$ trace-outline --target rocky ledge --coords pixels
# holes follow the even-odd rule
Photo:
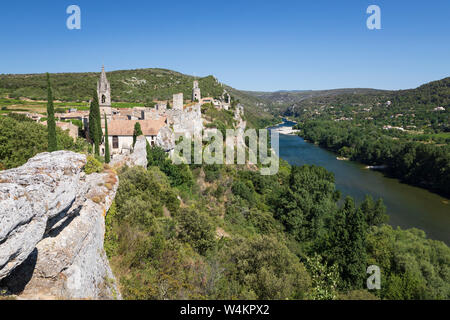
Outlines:
[[[87,159],[84,155],[66,151],[39,154],[22,167],[0,172],[0,292],[15,295],[20,299],[121,299],[103,247],[105,228],[105,216],[115,196],[118,186],[118,177],[111,169],[99,174],[86,175],[83,171]]]

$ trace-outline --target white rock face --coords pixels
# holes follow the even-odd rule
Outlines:
[[[166,151],[167,152],[174,149],[175,147],[175,135],[171,128],[167,126],[164,126],[159,132],[157,136],[156,143],[156,145],[160,147]]]
[[[138,137],[137,137],[135,145],[133,151],[130,155],[128,160],[127,163],[128,166],[141,166],[145,168],[147,168],[147,153],[146,151],[147,141],[145,136],[140,136]]]
[[[132,152],[130,153],[114,155],[111,161],[110,165],[114,167],[121,167],[125,165],[129,167],[137,166],[141,166],[147,169],[147,150],[146,152],[147,141],[144,136],[139,136],[141,137],[137,137],[136,143],[134,148]]]
[[[118,185],[118,180],[115,174],[111,172],[86,176],[82,171],[86,161],[86,156],[71,152],[59,151],[59,152],[39,154],[22,167],[6,171],[0,173],[0,287],[5,287],[11,292],[25,299],[107,299],[120,298],[103,246],[105,229],[104,217],[114,198]]]
[[[86,161],[85,156],[76,153],[56,152],[51,154],[46,153],[38,155],[22,167],[6,171],[0,173],[0,222],[0,280],[8,275],[15,267],[23,262],[34,249],[43,236],[47,226],[47,221],[70,207],[77,194],[80,172]]]

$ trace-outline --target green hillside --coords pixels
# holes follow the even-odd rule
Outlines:
[[[298,102],[304,100],[321,97],[334,97],[347,94],[348,95],[371,94],[378,94],[387,92],[389,91],[378,90],[374,89],[358,88],[350,88],[346,89],[322,90],[313,91],[315,90],[304,90],[284,91],[268,92],[246,91],[245,93],[254,97],[262,99],[277,105],[284,105]]]
[[[164,69],[139,69],[137,70],[125,70],[108,72],[107,76],[112,88],[112,100],[114,105],[121,103],[125,106],[133,106],[128,104],[150,105],[154,99],[163,100],[172,99],[173,94],[183,92],[185,99],[191,99],[193,82],[196,78],[202,91],[202,97],[209,97],[220,98],[225,88],[231,94],[234,101],[241,102],[244,106],[249,124],[256,127],[265,126],[274,122],[273,116],[264,110],[261,100],[228,86],[224,86],[213,76],[199,78]],[[31,100],[26,102],[33,105],[46,99],[46,74],[21,74],[19,75],[0,75],[0,103],[0,107],[6,107],[13,108],[22,107],[24,99]],[[97,73],[65,73],[51,74],[55,100],[76,105],[80,103],[89,101],[92,96],[92,92],[96,87],[101,72]]]
[[[108,72],[107,76],[112,88],[112,100],[115,102],[132,102],[141,103],[155,99],[170,99],[174,93],[184,92],[185,98],[191,97],[194,77],[168,70],[160,69],[141,69],[137,70],[127,70]],[[55,89],[55,99],[70,102],[80,102],[89,100],[100,76],[100,73],[67,73],[51,74],[52,82]],[[45,74],[26,74],[24,75],[0,75],[0,92],[7,95],[11,98],[28,98],[34,100],[46,100],[46,89]],[[210,76],[199,79],[201,89],[204,96],[210,96],[217,97],[221,96],[223,89],[213,76]]]
[[[441,80],[428,83],[415,89],[395,91],[385,91],[366,89],[347,89],[305,92],[254,93],[253,94],[273,105],[275,112],[283,116],[293,117],[299,119],[336,120],[345,118],[360,121],[369,120],[379,126],[389,125],[413,130],[418,133],[433,134],[450,131],[450,77]],[[439,107],[446,110],[434,110]]]

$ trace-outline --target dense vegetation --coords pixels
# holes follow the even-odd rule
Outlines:
[[[23,165],[31,158],[37,154],[48,151],[48,135],[46,126],[36,123],[22,115],[16,114],[11,114],[8,116],[0,116],[0,170],[14,168]],[[72,150],[78,152],[87,151],[88,147],[85,141],[82,139],[75,141],[65,132],[63,132],[60,128],[56,128],[57,138],[57,145],[60,150]]]
[[[358,208],[350,197],[339,206],[340,194],[335,188],[333,175],[322,168],[313,166],[293,167],[282,161],[280,172],[274,176],[261,176],[259,172],[242,166],[174,166],[159,148],[149,148],[149,168],[124,168],[120,174],[120,186],[114,203],[108,214],[105,246],[115,274],[119,280],[122,294],[128,299],[400,299],[450,299],[450,249],[442,242],[427,240],[423,232],[416,230],[394,230],[385,224],[387,220],[383,203],[367,198]],[[382,268],[382,290],[369,292],[365,289],[366,267],[375,264]]]

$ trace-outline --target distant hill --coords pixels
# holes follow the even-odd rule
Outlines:
[[[358,88],[315,91],[299,91],[255,92],[247,91],[245,93],[262,100],[271,105],[271,113],[303,119],[310,119],[371,118],[381,121],[386,124],[416,128],[432,128],[437,132],[450,130],[449,118],[450,110],[450,77],[431,82],[414,89],[394,91]],[[439,107],[446,109],[439,112],[433,112]],[[385,105],[390,101],[388,109]]]
[[[295,103],[304,100],[318,97],[329,96],[336,96],[346,94],[374,94],[387,92],[388,91],[365,88],[350,88],[346,89],[320,90],[317,91],[311,90],[301,90],[285,91],[267,92],[245,91],[246,94],[262,99],[275,104],[281,105]]]
[[[333,120],[352,119],[359,122],[364,120],[373,121],[380,126],[390,126],[400,127],[421,133],[431,133],[450,132],[450,77],[428,83],[414,89],[394,91],[367,90],[348,92],[356,89],[336,90],[314,93],[307,97],[304,93],[290,95],[291,98],[296,96],[297,100],[292,100],[288,103],[279,105],[276,111],[283,116],[294,117],[301,121],[306,120]],[[277,95],[271,95],[269,99],[273,99]]]

